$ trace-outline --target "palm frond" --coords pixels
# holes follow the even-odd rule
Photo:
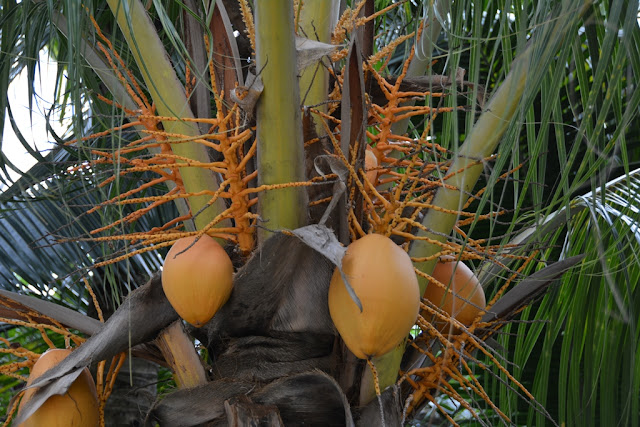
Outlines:
[[[101,304],[112,307],[118,306],[110,298],[119,298],[117,294],[112,296],[110,283],[118,289],[123,286],[130,289],[138,285],[141,278],[159,269],[160,261],[155,253],[142,254],[132,258],[129,263],[92,271],[92,264],[104,259],[106,254],[122,252],[131,249],[118,243],[97,243],[90,239],[90,231],[101,227],[111,214],[120,217],[135,208],[105,210],[102,215],[87,215],[86,211],[105,200],[105,191],[114,191],[108,188],[102,189],[94,186],[92,182],[98,182],[103,171],[86,171],[68,172],[63,164],[59,166],[49,165],[58,171],[54,174],[45,175],[37,170],[32,174],[26,174],[21,183],[28,177],[32,179],[39,175],[41,180],[19,189],[11,188],[1,204],[0,226],[3,230],[2,240],[0,271],[5,289],[39,293],[43,298],[60,300],[63,304],[84,312],[88,304],[78,296],[84,295],[84,285],[78,279],[92,275]],[[132,227],[152,227],[160,225],[159,219],[166,215],[175,215],[169,205],[140,218]],[[38,165],[33,168],[48,172],[48,168]],[[151,189],[146,193],[151,195],[158,190]],[[64,297],[65,292],[70,292],[70,296]],[[123,180],[122,185],[131,185]]]
[[[512,348],[513,361],[534,395],[561,422],[571,425],[590,425],[616,420],[626,425],[637,423],[637,400],[628,396],[638,396],[640,379],[636,361],[640,358],[637,333],[639,317],[636,309],[640,291],[637,285],[640,279],[640,235],[638,228],[640,224],[640,168],[572,200],[569,208],[555,212],[535,228],[525,230],[515,241],[521,244],[529,244],[534,240],[546,242],[547,255],[551,255],[554,242],[558,242],[561,258],[586,253],[585,264],[564,276],[557,287],[539,303],[523,312],[520,325],[507,328],[506,333],[515,332],[516,339],[504,335],[499,343],[505,348]],[[541,415],[529,410],[526,424],[544,423]],[[503,400],[512,394],[500,384],[496,385]],[[489,268],[482,277],[490,278]]]
[[[620,2],[610,6],[594,5],[575,29],[575,36],[563,40],[552,65],[536,73],[540,82],[529,85],[525,94],[530,102],[507,132],[496,163],[485,163],[485,174],[475,191],[487,185],[475,203],[479,213],[503,212],[488,221],[478,221],[457,235],[465,241],[481,238],[498,243],[500,257],[487,257],[477,273],[490,296],[511,276],[526,277],[550,261],[586,252],[586,262],[542,300],[522,312],[519,321],[505,328],[498,341],[516,376],[557,421],[569,425],[594,424],[589,420],[632,422],[638,404],[629,400],[626,393],[637,397],[638,374],[633,361],[637,359],[637,292],[638,247],[637,172],[632,170],[640,158],[638,127],[633,125],[640,101],[637,88],[640,75],[638,47],[637,5]],[[467,71],[469,79],[491,88],[510,64],[514,50],[538,23],[562,17],[548,14],[551,2],[527,3],[518,8],[496,1],[479,11],[470,1],[453,4],[450,19],[442,23],[447,35],[442,43],[449,51],[446,64],[436,63],[434,68],[453,74],[456,65]],[[541,425],[549,421],[532,407],[526,407],[504,380],[487,374],[485,382],[499,408],[509,408],[515,424]],[[460,139],[467,136],[474,121],[473,114],[450,115],[431,134],[446,146],[455,147]],[[453,106],[462,101],[473,110],[475,95],[458,93],[449,99]],[[538,260],[519,272],[521,261],[514,256],[531,256]],[[507,169],[514,169],[505,181],[496,180]],[[612,363],[616,365],[611,379],[605,377]],[[625,355],[623,363],[618,362],[618,351]]]

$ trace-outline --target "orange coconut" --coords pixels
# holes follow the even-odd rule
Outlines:
[[[365,153],[365,165],[366,177],[369,182],[375,186],[376,181],[377,177],[377,170],[374,169],[378,167],[378,160],[373,151],[367,146]]]
[[[446,257],[442,261],[438,261],[431,276],[446,286],[448,291],[433,283],[428,284],[423,297],[442,309],[465,326],[469,326],[486,306],[485,294],[481,285],[471,269],[465,263],[452,261],[452,257]],[[437,322],[435,326],[442,332],[449,329],[449,323]],[[451,328],[451,334],[461,333],[458,328]],[[429,313],[423,313],[423,317],[430,318]]]
[[[99,425],[99,406],[96,388],[89,370],[85,368],[64,395],[54,395],[48,398],[20,427],[94,427]],[[27,382],[27,386],[31,385],[35,379],[57,364],[70,354],[71,350],[61,349],[51,349],[41,355],[32,368]],[[37,390],[32,388],[26,391],[20,404],[19,411],[29,401]]]
[[[358,358],[365,359],[380,356],[392,350],[405,339],[416,320],[419,310],[420,293],[417,279],[409,256],[389,238],[376,234],[370,234],[349,245],[342,260],[342,267],[347,279],[362,303],[362,313],[348,293],[340,273],[337,267],[331,279],[328,297],[329,308],[332,319],[345,344]]]
[[[214,239],[207,235],[203,235],[197,239],[193,237],[182,238],[175,242],[165,258],[162,274],[162,286],[168,300],[181,318],[196,327],[200,327],[207,323],[224,303],[228,300],[233,286],[233,266],[229,257],[222,247]]]

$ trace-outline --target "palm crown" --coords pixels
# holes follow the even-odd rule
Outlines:
[[[5,90],[23,68],[32,84],[39,51],[45,47],[58,61],[57,97],[49,121],[68,113],[72,124],[65,135],[52,135],[56,147],[10,186],[2,194],[2,263],[3,379],[6,391],[20,384],[44,347],[77,347],[70,357],[39,379],[43,397],[66,390],[64,378],[93,362],[102,414],[128,349],[173,371],[176,388],[149,408],[149,418],[168,425],[237,419],[241,405],[271,408],[270,422],[329,422],[339,413],[344,423],[465,422],[471,417],[481,424],[596,424],[610,421],[638,425],[640,376],[636,367],[638,275],[638,127],[634,125],[639,103],[640,43],[636,3],[562,2],[394,2],[282,1],[152,2],[112,0],[108,2],[6,2],[2,5],[0,83]],[[422,295],[428,286],[450,287],[430,276],[438,260],[448,256],[471,265],[488,299],[471,324],[462,325],[436,302],[423,299],[416,325],[401,345],[383,356],[359,362],[337,337],[326,304],[330,277],[346,246],[370,232],[388,236],[411,257]],[[225,247],[235,267],[234,289],[226,305],[201,329],[184,329],[155,278],[167,248],[181,237],[210,235]],[[464,331],[456,336],[441,332],[439,321]],[[17,405],[7,405],[7,422],[16,415]],[[363,304],[347,282],[348,294],[356,304]],[[204,350],[197,354],[190,338],[196,337]],[[37,410],[36,399],[17,416]],[[0,107],[4,112],[11,103],[3,96]],[[324,389],[328,397],[307,400]],[[95,321],[105,311],[107,323]],[[247,394],[249,402],[233,400]]]

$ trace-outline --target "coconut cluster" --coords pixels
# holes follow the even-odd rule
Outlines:
[[[420,290],[412,262],[408,254],[389,238],[378,234],[369,234],[350,244],[342,260],[342,272],[361,303],[362,311],[349,293],[338,267],[334,272],[330,283],[328,299],[330,314],[334,324],[347,347],[359,358],[367,360],[384,355],[403,342],[416,322],[420,305]],[[445,285],[446,289],[431,282],[427,287],[423,297],[446,312],[449,316],[466,326],[470,326],[486,305],[484,292],[476,276],[464,263],[445,258],[438,262],[432,275],[435,280]],[[442,332],[453,334],[460,333],[459,328],[449,327],[449,322],[436,321],[434,325]],[[429,318],[428,312],[422,312],[423,317]]]

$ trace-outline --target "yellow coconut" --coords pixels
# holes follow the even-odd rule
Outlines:
[[[342,261],[343,270],[350,284],[361,301],[363,310],[361,312],[348,293],[340,273],[337,267],[332,277],[329,290],[328,300],[331,317],[337,329],[348,348],[359,358],[364,359],[380,356],[392,350],[405,339],[415,322],[419,311],[420,292],[417,279],[409,256],[389,238],[376,234],[370,234],[349,245]]]
[[[200,327],[207,323],[224,303],[228,300],[233,286],[233,266],[229,257],[222,247],[212,238],[206,234],[197,239],[193,237],[182,238],[175,242],[169,251],[165,259],[162,274],[162,286],[168,300],[181,318],[196,327]]]
[[[366,177],[369,182],[375,186],[377,177],[377,170],[374,169],[378,167],[378,160],[374,153],[371,149],[367,147],[365,154],[365,165]]]
[[[36,412],[20,425],[20,427],[94,427],[99,425],[99,404],[95,384],[89,371],[86,367],[64,395],[55,395],[50,397],[40,406]],[[53,349],[43,353],[33,367],[26,385],[31,385],[35,379],[44,374],[47,370],[56,365],[71,353],[69,349]],[[27,389],[19,406],[19,411],[32,398],[37,389]]]
[[[433,283],[428,284],[423,297],[442,309],[465,326],[469,326],[486,306],[485,294],[481,285],[471,269],[465,263],[452,261],[452,257],[447,257],[441,261],[438,261],[431,276],[448,287],[448,291]],[[442,332],[449,329],[451,334],[457,334],[461,332],[458,328],[449,328],[449,323],[436,322],[436,327]],[[430,319],[430,314],[422,313],[425,318]]]

